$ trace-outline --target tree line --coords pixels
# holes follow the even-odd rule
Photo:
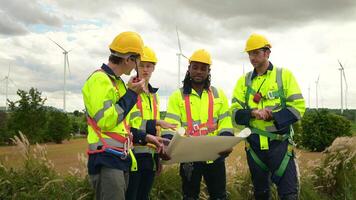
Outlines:
[[[27,137],[31,143],[38,143],[49,142],[62,143],[63,140],[69,139],[75,135],[82,134],[86,134],[86,122],[84,113],[77,110],[72,113],[66,113],[56,108],[47,106],[45,104],[46,98],[42,97],[42,93],[34,88],[32,88],[28,91],[22,90],[18,90],[17,93],[19,100],[13,101],[8,100],[8,111],[0,111],[0,144],[8,144],[11,142],[10,138],[12,138],[20,132],[27,136]]]

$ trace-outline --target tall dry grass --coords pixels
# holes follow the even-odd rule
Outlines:
[[[82,167],[84,162],[86,162],[82,155],[78,161],[78,167],[71,170],[69,175],[62,176],[55,171],[53,163],[47,157],[47,149],[46,145],[42,145],[36,144],[35,146],[31,147],[26,137],[20,133],[19,136],[15,136],[12,140],[23,159],[22,165],[16,168],[8,168],[4,163],[0,163],[0,199],[10,199],[14,200],[33,199],[93,199],[93,194],[86,176],[86,167]]]

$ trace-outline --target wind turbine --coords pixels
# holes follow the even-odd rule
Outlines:
[[[340,61],[338,59],[338,62],[340,66],[339,71],[340,69],[340,83],[341,99],[341,114],[343,114],[343,80],[344,78],[346,90],[345,91],[345,107],[347,110],[347,99],[348,89],[348,85],[346,80],[346,76],[344,72],[344,68]]]
[[[5,109],[7,112],[7,104],[8,106],[7,102],[8,96],[8,91],[9,81],[11,80],[9,76],[10,74],[10,65],[9,63],[8,72],[8,73],[3,80],[5,81]]]
[[[310,109],[311,108],[310,105],[310,83],[308,86],[308,108]]]
[[[316,85],[316,108],[318,111],[318,86],[319,82],[320,74],[319,74],[317,79],[315,83]]]
[[[179,88],[181,83],[180,78],[180,69],[181,61],[181,57],[183,57],[187,59],[188,59],[182,52],[182,50],[180,40],[178,31],[178,27],[176,25],[176,29],[178,44],[179,51],[180,52],[176,53],[178,60],[178,88]]]
[[[71,50],[68,51],[66,50],[56,42],[50,38],[48,39],[50,40],[55,44],[61,49],[63,50],[64,58],[64,76],[63,80],[64,84],[63,91],[63,110],[65,113],[66,109],[66,69],[67,67],[70,75],[69,61],[68,58],[68,54]]]

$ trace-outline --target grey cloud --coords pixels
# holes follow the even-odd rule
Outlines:
[[[10,18],[9,16],[4,13],[0,11],[0,34],[9,35],[22,35],[27,33],[28,32],[25,26],[24,25],[17,22]]]
[[[2,0],[2,6],[0,9],[0,16],[1,14],[0,23],[1,28],[0,30],[0,34],[10,35],[12,34],[17,35],[22,34],[26,34],[28,31],[26,27],[30,25],[37,25],[41,24],[58,27],[61,26],[61,20],[56,16],[50,13],[50,10],[43,5],[42,6],[36,1],[30,3],[25,0]],[[48,11],[45,10],[48,9]]]
[[[186,35],[191,39],[201,42],[209,41],[211,43],[217,42],[215,38],[230,36],[234,34],[238,37],[248,35],[251,30],[270,29],[275,29],[285,31],[285,29],[296,28],[317,21],[334,21],[341,22],[350,21],[355,18],[355,9],[356,1],[350,0],[343,0],[339,1],[329,0],[313,0],[315,1],[303,0],[296,1],[288,0],[270,0],[260,1],[256,0],[246,1],[229,0],[223,1],[212,0],[168,1],[154,0],[156,1],[141,1],[135,4],[141,7],[154,18],[161,27],[161,30],[171,34],[175,29],[175,25],[178,25],[182,35]]]

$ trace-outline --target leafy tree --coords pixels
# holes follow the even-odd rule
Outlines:
[[[2,111],[0,111],[0,144],[5,144],[9,143],[10,139],[8,139],[14,136],[7,130],[7,126],[8,116],[6,112]]]
[[[51,141],[52,141],[58,144],[62,143],[63,140],[70,138],[70,122],[68,117],[67,114],[58,110],[50,110],[48,114],[48,118],[47,135]]]
[[[43,142],[43,135],[45,131],[46,125],[46,111],[44,105],[46,98],[41,98],[41,92],[34,88],[31,88],[28,92],[23,90],[18,90],[17,93],[20,98],[18,101],[9,101],[8,99],[9,104],[10,116],[8,122],[8,128],[13,134],[17,134],[19,130],[20,131],[27,136],[31,143],[39,142]]]

